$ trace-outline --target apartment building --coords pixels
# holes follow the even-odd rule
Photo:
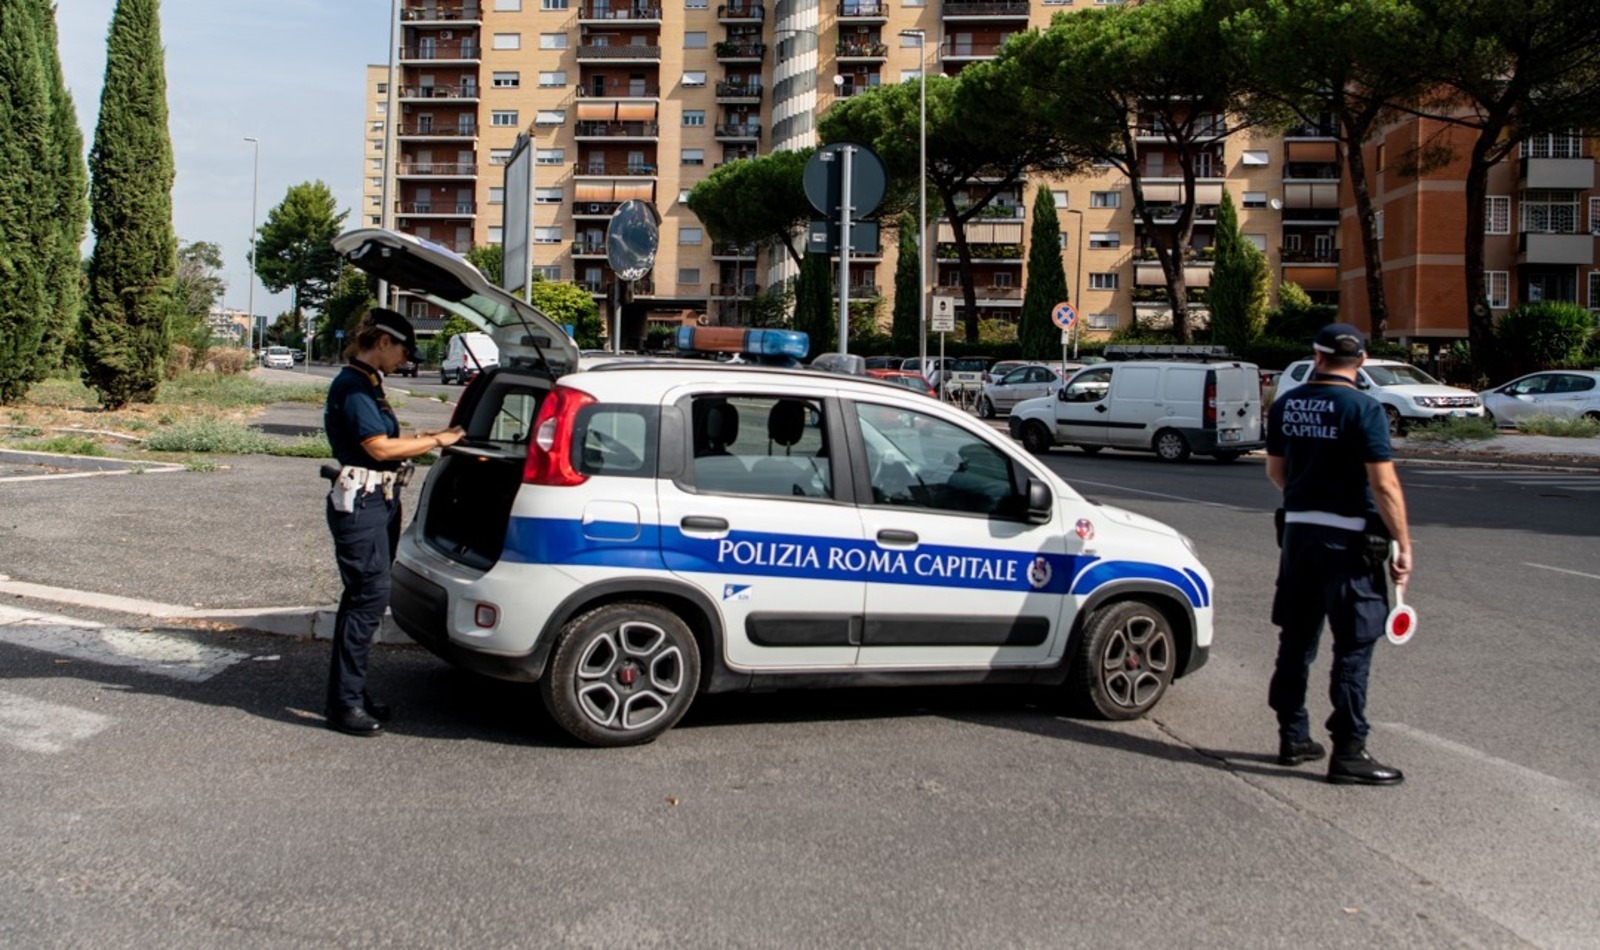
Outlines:
[[[369,66],[363,216],[457,249],[500,241],[504,207],[503,166],[522,133],[535,149],[532,237],[533,267],[546,279],[576,282],[604,301],[613,281],[603,246],[607,219],[623,200],[651,201],[662,216],[661,241],[654,273],[633,284],[623,343],[633,345],[649,323],[742,323],[754,294],[790,273],[782,252],[716,245],[684,203],[691,188],[724,161],[815,144],[816,117],[836,101],[887,83],[915,81],[923,68],[950,74],[994,55],[1008,35],[1038,26],[1075,3],[1016,0],[488,0],[478,3],[402,0],[392,88],[388,66]],[[1226,117],[1218,116],[1216,143],[1195,186],[1198,215],[1184,271],[1201,322],[1218,204],[1226,188],[1238,207],[1242,232],[1268,255],[1278,279],[1293,281],[1361,323],[1366,315],[1364,276],[1340,151],[1331,122],[1315,123],[1283,135],[1227,134]],[[970,227],[981,315],[1014,321],[1021,307],[1033,199],[1041,183],[1051,189],[1061,222],[1060,250],[1087,337],[1169,320],[1161,271],[1121,173],[1106,168],[1101,174],[1012,184]],[[1600,226],[1591,159],[1577,137],[1535,145],[1526,159],[1498,170],[1491,212],[1490,270],[1507,306],[1524,299],[1572,299],[1600,308],[1590,229]],[[1445,167],[1414,181],[1384,163],[1409,138],[1435,132],[1402,124],[1368,156],[1384,177],[1380,191],[1392,337],[1440,340],[1465,336],[1460,239],[1460,168]],[[1174,221],[1184,185],[1159,129],[1140,129],[1145,194]],[[881,255],[851,256],[851,298],[879,301],[878,318],[890,318],[896,246],[885,239]],[[929,204],[932,293],[960,297],[953,230]],[[429,317],[421,302],[406,302],[414,317]]]

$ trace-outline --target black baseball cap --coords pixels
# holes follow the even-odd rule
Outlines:
[[[1315,351],[1333,356],[1352,357],[1363,355],[1366,351],[1366,340],[1361,331],[1352,325],[1344,323],[1335,323],[1324,326],[1316,335],[1312,344]]]
[[[382,307],[372,309],[368,315],[368,321],[402,343],[408,359],[414,362],[420,362],[420,352],[418,348],[414,329],[409,321],[398,312]]]

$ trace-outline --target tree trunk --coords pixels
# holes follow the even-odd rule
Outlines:
[[[1357,214],[1357,219],[1365,269],[1365,282],[1368,299],[1371,339],[1382,340],[1387,332],[1387,309],[1383,275],[1382,250],[1377,234],[1375,214],[1362,151],[1364,130],[1370,126],[1370,122],[1353,120],[1341,111],[1340,118],[1341,142],[1346,151],[1346,158]]]
[[[1485,382],[1494,380],[1496,370],[1494,317],[1488,300],[1484,255],[1484,239],[1486,220],[1487,177],[1494,163],[1489,155],[1502,127],[1497,123],[1482,129],[1473,147],[1465,181],[1466,216],[1463,254],[1468,306],[1467,320],[1472,370],[1475,379],[1481,377]]]

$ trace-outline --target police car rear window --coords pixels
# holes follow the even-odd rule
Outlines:
[[[578,412],[573,438],[575,468],[582,474],[621,477],[655,477],[658,440],[659,407],[644,405],[598,404],[586,406]]]

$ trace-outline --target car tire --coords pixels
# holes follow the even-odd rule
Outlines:
[[[620,747],[651,742],[675,724],[690,707],[700,682],[700,653],[692,632],[678,616],[654,603],[624,602],[605,605],[577,616],[564,626],[545,675],[540,682],[544,705],[561,728],[580,742],[596,747]]]
[[[1236,461],[1241,457],[1242,453],[1235,450],[1219,450],[1213,453],[1214,460],[1219,463],[1231,463]]]
[[[1583,414],[1583,418],[1596,423],[1600,423],[1600,411],[1588,411]]]
[[[1182,462],[1189,458],[1191,449],[1185,437],[1178,431],[1169,428],[1158,431],[1153,439],[1152,446],[1158,457],[1164,461],[1173,462]]]
[[[1388,422],[1389,435],[1393,438],[1405,435],[1405,422],[1397,409],[1392,406],[1384,405],[1384,412]]]
[[[979,401],[977,409],[978,416],[983,419],[993,419],[996,415],[996,410],[991,400],[987,397],[982,397]]]
[[[1053,439],[1043,424],[1033,419],[1023,425],[1020,435],[1020,439],[1025,449],[1033,455],[1046,455],[1053,445]]]
[[[1087,455],[1093,455],[1098,453],[1105,447],[1100,445],[1079,445],[1078,448]]]
[[[441,370],[440,377],[440,385],[444,386],[449,385],[450,380],[448,375],[445,371]]]
[[[1141,600],[1121,601],[1098,608],[1086,621],[1070,677],[1072,704],[1079,713],[1109,720],[1129,720],[1141,717],[1157,705],[1175,676],[1177,661],[1177,645],[1170,621],[1159,609]]]

